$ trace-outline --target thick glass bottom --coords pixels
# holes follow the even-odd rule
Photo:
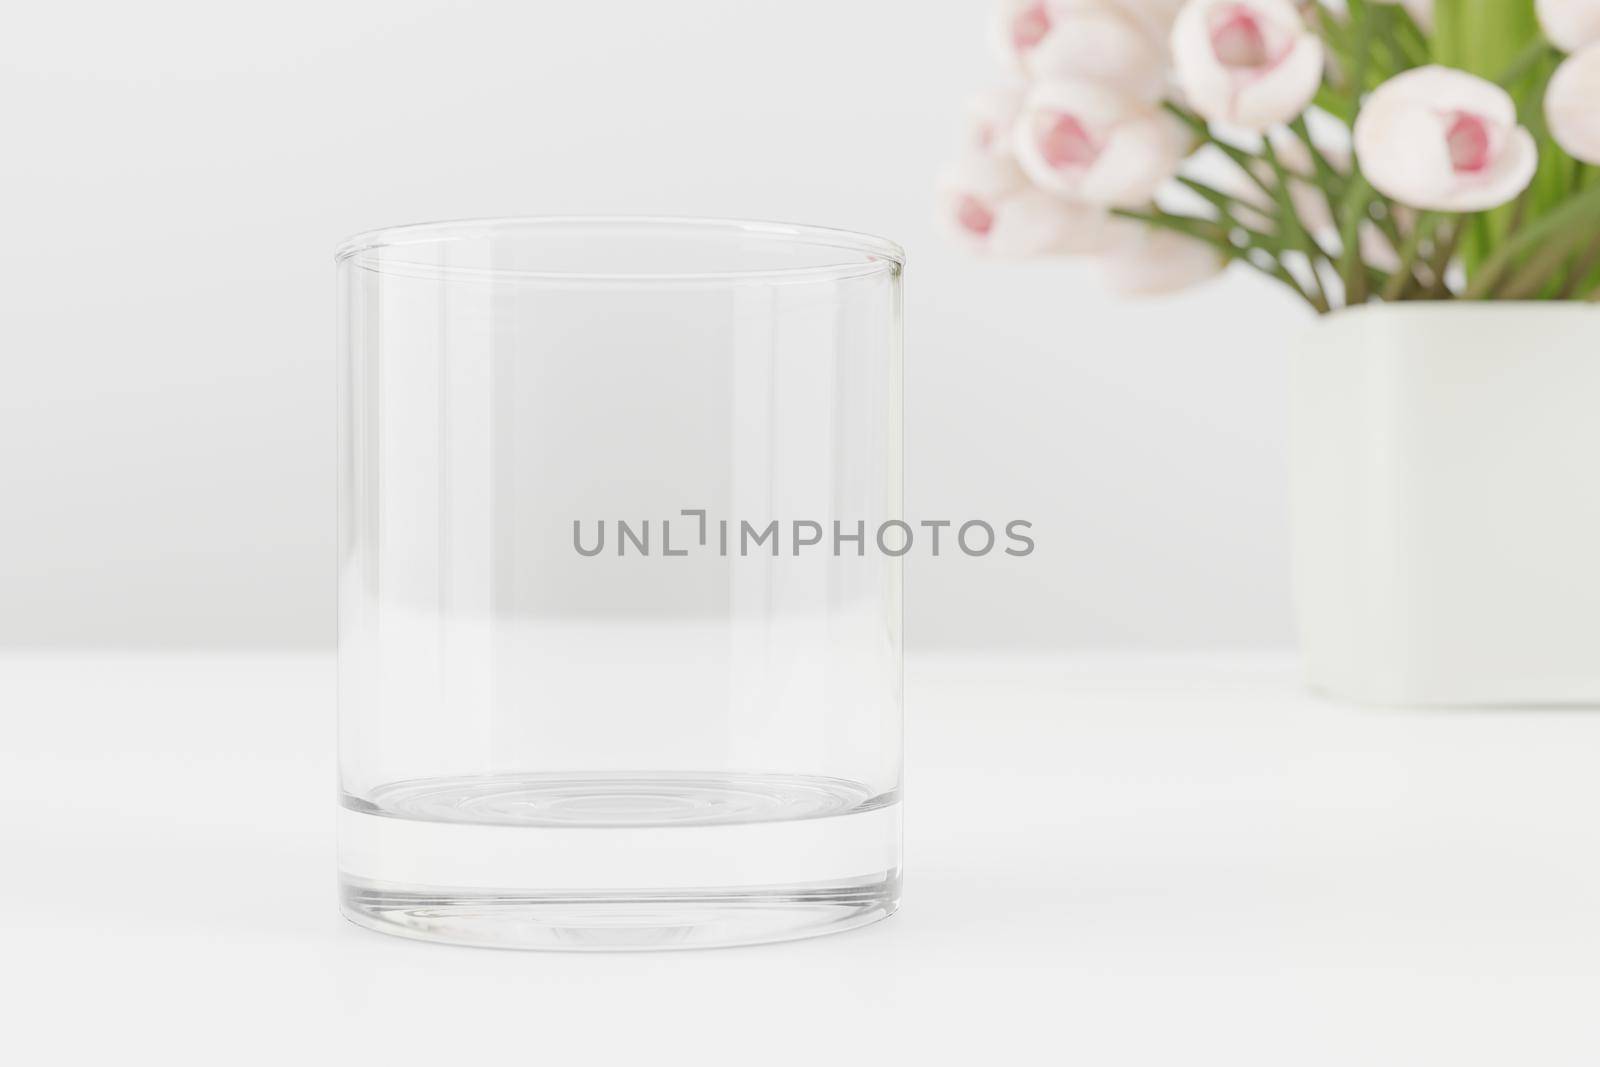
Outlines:
[[[638,772],[570,775],[520,774],[431,779],[390,783],[344,799],[340,829],[342,908],[351,921],[381,931],[428,940],[493,947],[606,950],[710,947],[787,940],[851,929],[890,915],[899,901],[900,802],[897,794],[875,793],[858,783],[820,776]]]
[[[351,922],[374,930],[428,941],[503,948],[602,951],[703,948],[785,941],[850,930],[890,916],[899,904],[899,877],[895,875],[873,884],[777,887],[759,890],[685,890],[650,893],[626,892],[547,893],[433,891],[346,879],[342,885],[342,909]]]

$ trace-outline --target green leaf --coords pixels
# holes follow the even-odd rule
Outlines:
[[[1468,71],[1490,79],[1497,79],[1505,73],[1529,43],[1542,38],[1533,0],[1436,0],[1434,10],[1433,56],[1436,62]]]
[[[1490,296],[1503,275],[1524,255],[1533,251],[1569,226],[1592,235],[1600,220],[1600,186],[1592,186],[1566,201],[1538,221],[1519,227],[1514,235],[1499,243],[1472,277],[1465,296],[1470,299],[1482,299]]]

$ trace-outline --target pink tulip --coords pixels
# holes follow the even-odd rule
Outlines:
[[[1537,148],[1531,133],[1516,124],[1516,108],[1510,96],[1495,84],[1463,71],[1435,65],[1405,71],[1374,89],[1358,115],[1353,130],[1355,151],[1365,175],[1377,191],[1406,205],[1422,209],[1461,212],[1484,210],[1508,202],[1526,188],[1537,166]]]
[[[1001,258],[1021,258],[1055,252],[1066,253],[1096,251],[1103,243],[1109,217],[1099,209],[1060,199],[1034,187],[1013,161],[991,155],[974,154],[947,171],[939,184],[939,213],[947,228],[973,251]]]
[[[1171,40],[1177,82],[1193,108],[1208,120],[1256,131],[1290,120],[1307,108],[1320,85],[1324,59],[1322,42],[1308,30],[1291,0],[1189,0],[1177,16]]]
[[[1159,99],[1166,87],[1166,56],[1161,44],[1160,15],[1144,7],[1158,0],[1042,0],[1003,0],[996,11],[993,34],[1001,52],[1016,71],[1031,78],[1072,79],[1100,82],[1123,92],[1151,100]]]
[[[1038,84],[1024,100],[1014,134],[1016,157],[1029,177],[1043,189],[1068,198],[1105,206],[1132,207],[1148,203],[1159,186],[1172,176],[1191,145],[1187,132],[1177,121],[1153,105],[1093,83],[1064,81]]]
[[[981,93],[971,99],[966,110],[967,149],[977,154],[1007,156],[1012,155],[1012,136],[1023,95],[1022,90],[1014,88],[1000,88]]]
[[[1153,228],[1121,220],[1115,227],[1101,262],[1108,287],[1119,295],[1147,296],[1171,293],[1206,281],[1222,271],[1226,264],[1224,257],[1211,245],[1169,230]]]
[[[1600,0],[1536,0],[1537,15],[1547,38],[1561,50],[1572,53],[1600,40]]]
[[[1600,40],[1567,57],[1548,82],[1545,98],[1546,119],[1552,136],[1567,153],[1586,163],[1600,165]]]
[[[1166,57],[1159,38],[1151,35],[1130,12],[1113,3],[1082,0],[1077,4],[1060,11],[1055,17],[1051,29],[1027,58],[1027,72],[1034,78],[1054,80],[1083,80],[1103,84],[1124,93],[1152,101],[1159,100],[1166,89]]]
[[[1048,0],[1003,0],[997,7],[993,25],[995,42],[1003,56],[1007,57],[1019,71],[1025,71],[1031,54],[1054,28],[1060,9]]]

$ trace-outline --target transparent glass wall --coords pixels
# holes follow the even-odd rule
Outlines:
[[[723,944],[801,936],[858,925],[890,913],[898,902],[901,763],[900,570],[894,521],[901,517],[900,250],[878,239],[816,228],[712,220],[532,219],[403,227],[358,237],[338,252],[342,342],[340,405],[340,677],[341,875],[345,912],[358,922],[409,936],[502,946],[603,948]]]

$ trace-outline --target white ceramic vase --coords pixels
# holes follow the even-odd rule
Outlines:
[[[1379,303],[1336,313],[1318,322],[1293,354],[1291,490],[1294,586],[1302,650],[1310,685],[1335,697],[1382,704],[1517,704],[1600,703],[1600,305],[1572,303]]]

